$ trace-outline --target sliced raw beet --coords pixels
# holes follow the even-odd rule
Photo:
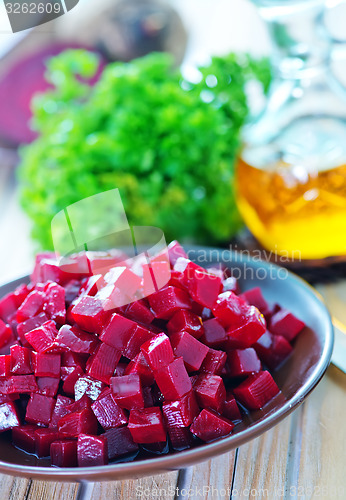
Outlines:
[[[11,364],[11,359],[10,355],[0,355],[0,377],[8,377],[10,376]]]
[[[26,409],[25,420],[30,423],[39,424],[48,426],[51,419],[54,408],[56,402],[54,398],[38,394],[32,393]]]
[[[51,443],[55,441],[59,438],[58,433],[56,430],[44,428],[45,429],[39,429],[35,430],[34,434],[35,440],[35,453],[39,458],[44,457],[48,457],[50,454],[50,449]]]
[[[69,413],[62,417],[58,422],[58,429],[61,437],[68,438],[77,437],[81,434],[91,434],[96,435],[98,430],[98,423],[96,418],[94,414],[91,409],[86,408],[78,412]]]
[[[166,442],[166,431],[161,410],[155,406],[151,408],[137,409],[130,410],[130,414],[128,428],[130,431],[134,442],[139,443],[151,443]]]
[[[60,354],[49,354],[39,353],[33,352],[32,364],[33,364],[35,376],[38,377],[45,377],[60,378],[61,358]]]
[[[96,379],[107,384],[109,384],[111,378],[114,374],[117,365],[121,357],[121,353],[115,348],[104,343],[101,343],[98,347],[94,355],[89,358],[87,368],[87,374],[95,379]]]
[[[169,364],[174,360],[174,356],[170,340],[166,334],[160,333],[149,340],[142,345],[140,349],[146,360],[151,370],[155,371]]]
[[[198,414],[199,410],[195,396],[192,390],[179,400],[170,402],[163,405],[162,409],[166,424],[170,426],[178,427],[188,427],[192,423],[194,419]]]
[[[73,352],[85,354],[93,354],[98,346],[99,342],[98,338],[94,335],[86,332],[75,326],[63,325],[58,332],[55,340],[55,344],[60,347],[65,348]]]
[[[24,375],[33,373],[32,360],[32,353],[31,349],[17,345],[13,345],[10,349],[11,373],[13,374]]]
[[[293,349],[289,342],[283,336],[279,335],[273,335],[267,330],[258,340],[253,346],[262,362],[266,364],[270,370],[274,370],[280,366],[288,357],[292,353]]]
[[[28,343],[33,347],[35,351],[44,353],[51,348],[56,336],[58,333],[55,323],[52,321],[48,321],[36,329],[35,329],[25,334],[25,337]]]
[[[225,292],[230,291],[236,294],[240,294],[240,290],[238,282],[236,278],[231,276],[223,280],[223,284],[222,282],[223,288],[223,292]]]
[[[215,375],[221,375],[227,359],[227,355],[225,352],[209,348],[209,349],[200,368],[200,373],[209,373]]]
[[[280,335],[286,338],[291,343],[297,335],[305,328],[305,324],[290,312],[286,309],[281,309],[272,316],[270,320],[270,326],[269,328],[271,332],[276,335]]]
[[[91,407],[98,421],[105,431],[111,428],[122,427],[128,423],[127,417],[125,413],[116,402],[113,395],[110,390],[111,389],[106,389],[100,396],[92,405]]]
[[[15,402],[7,402],[0,404],[0,432],[3,432],[13,428],[21,424],[20,418]]]
[[[264,317],[257,308],[253,306],[249,306],[244,315],[242,325],[236,328],[231,327],[227,331],[228,338],[226,349],[239,348],[247,348],[254,344],[263,334],[266,330],[266,322]]]
[[[46,298],[45,300],[44,311],[50,319],[55,321],[59,324],[63,324],[65,322],[66,318],[65,293],[64,288],[56,283],[48,283],[45,288],[45,292]]]
[[[237,349],[233,350],[228,353],[228,358],[229,366],[228,375],[231,377],[247,376],[248,375],[259,372],[261,369],[261,363],[254,348],[248,348],[246,349]]]
[[[204,332],[200,339],[203,343],[212,348],[220,348],[224,346],[227,339],[227,334],[225,328],[221,324],[216,318],[212,318],[207,320],[203,322]]]
[[[132,374],[119,377],[115,377],[111,378],[111,388],[114,398],[117,403],[121,408],[132,409],[139,409],[144,408],[144,401],[142,389],[139,375],[132,373]]]
[[[142,300],[138,300],[133,302],[126,307],[125,312],[125,316],[134,321],[140,322],[145,325],[151,324],[154,319],[154,314],[150,310],[148,306]]]
[[[33,290],[25,299],[17,311],[17,322],[20,323],[26,320],[35,316],[42,311],[45,301],[46,297],[44,292],[42,291]]]
[[[194,390],[198,404],[202,408],[207,408],[212,409],[218,412],[218,413],[222,413],[226,396],[226,392],[224,384],[222,378],[219,376],[208,374],[204,375],[200,375],[194,385]]]
[[[223,411],[223,416],[227,418],[232,421],[239,421],[242,419],[240,411],[237,403],[235,398],[231,393],[227,393]]]
[[[71,412],[69,408],[68,407],[73,403],[72,399],[65,396],[59,395],[57,397],[55,408],[54,408],[51,420],[49,424],[49,427],[56,427],[58,423],[59,420],[64,416]]]
[[[198,339],[203,335],[204,329],[202,321],[200,317],[190,311],[183,310],[177,311],[167,324],[167,330],[169,335],[176,332],[185,331],[189,333],[194,337]]]
[[[237,387],[233,391],[236,399],[248,409],[253,410],[260,409],[267,403],[277,394],[280,392],[274,380],[268,371],[263,371],[256,374],[251,375]]]
[[[79,378],[83,376],[84,374],[83,370],[78,366],[76,367],[72,367],[68,368],[62,367],[61,370],[61,377],[63,381],[63,390],[66,394],[73,395],[74,395],[75,389],[75,385]],[[69,370],[66,377],[63,376],[64,372],[64,370]]]
[[[59,385],[59,379],[57,378],[45,377],[37,377],[36,380],[38,388],[38,393],[43,395],[52,397],[56,396],[58,391]]]
[[[188,372],[193,372],[199,370],[209,350],[208,347],[203,344],[187,332],[181,331],[183,332],[176,332],[170,336],[170,340],[173,350],[175,356],[183,358],[185,366]]]
[[[48,321],[48,319],[47,315],[43,312],[23,322],[18,324],[17,328],[17,332],[19,339],[23,345],[25,347],[29,347],[30,345],[26,339],[25,337],[25,333],[27,333],[39,327]]]
[[[148,297],[149,303],[154,313],[156,318],[170,320],[174,313],[181,309],[191,309],[191,301],[189,295],[183,290],[176,287],[169,286],[163,289],[162,289]]]
[[[124,352],[131,337],[137,325],[135,322],[116,313],[114,313],[111,317],[109,321],[104,328],[100,336],[101,341],[117,349],[121,352]]]
[[[77,401],[83,397],[83,395],[87,395],[91,400],[95,401],[99,396],[105,387],[104,383],[89,376],[80,376],[74,385],[75,401]]]
[[[160,390],[166,401],[173,401],[181,398],[191,390],[192,386],[182,357],[176,359],[168,365],[155,372],[155,380]]]
[[[155,337],[155,333],[147,328],[140,325],[136,325],[128,342],[126,346],[122,352],[124,356],[130,359],[134,359],[136,355],[140,352],[141,346],[151,339]]]
[[[104,435],[98,436],[92,435],[88,435],[84,433],[78,436],[77,449],[77,453],[78,467],[87,467],[104,465],[108,464],[108,450],[107,437]]]
[[[173,267],[178,259],[178,258],[182,257],[188,259],[187,255],[185,251],[178,241],[174,240],[168,246],[168,254],[171,266]]]
[[[71,312],[73,318],[77,325],[84,330],[93,333],[99,333],[104,326],[109,316],[108,311],[105,311],[101,301],[94,297],[88,296],[83,296],[77,303],[73,308]]]
[[[27,425],[19,426],[13,428],[12,433],[12,441],[15,446],[20,449],[28,453],[33,454],[35,453],[35,430],[37,430],[37,426],[28,424]]]
[[[0,348],[6,345],[11,339],[13,335],[13,334],[12,330],[10,326],[0,319]]]
[[[154,382],[154,376],[153,372],[149,366],[142,352],[140,352],[127,366],[125,370],[124,375],[128,375],[132,373],[135,373],[139,375],[141,383],[143,387],[147,386],[151,386]]]
[[[210,410],[203,409],[193,423],[190,428],[191,432],[200,439],[206,442],[212,441],[216,439],[230,434],[234,428],[234,424],[227,419]]]
[[[260,310],[261,313],[265,315],[269,312],[270,308],[261,291],[260,287],[256,287],[242,293],[240,296],[241,297],[250,305],[252,305],[256,307]]]
[[[126,455],[138,452],[139,447],[133,440],[130,430],[126,427],[119,428],[113,428],[106,431],[104,435],[107,439],[108,445],[108,459],[113,460]]]
[[[73,440],[65,440],[63,441],[55,441],[51,443],[50,450],[51,462],[53,466],[62,467],[77,467],[77,441]]]

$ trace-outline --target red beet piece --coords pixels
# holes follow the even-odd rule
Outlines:
[[[267,403],[277,394],[279,393],[279,389],[268,371],[263,371],[256,374],[251,375],[237,387],[233,391],[236,399],[248,409],[253,410],[260,409]]]
[[[204,329],[202,321],[200,317],[190,311],[181,310],[176,312],[170,320],[167,325],[168,335],[176,332],[185,331],[189,333],[194,337],[198,339],[203,335]]]
[[[64,368],[61,368],[61,373],[63,382],[63,391],[67,394],[74,395],[75,389],[75,385],[79,378],[83,376],[84,374],[83,370],[78,366],[76,367],[66,368],[67,370],[71,370],[66,377],[67,378],[63,378],[63,372]]]
[[[37,353],[33,352],[33,363],[35,375],[37,377],[45,377],[60,378],[61,358],[59,354],[51,354]]]
[[[63,396],[59,395],[58,394],[56,403],[49,426],[50,427],[56,427],[58,423],[59,420],[64,416],[71,412],[69,408],[68,407],[73,403],[73,399]]]
[[[68,325],[63,325],[60,329],[55,340],[57,345],[70,350],[77,353],[89,354],[93,354],[99,344],[99,340],[95,335],[85,332],[77,327]]]
[[[100,436],[88,435],[84,433],[78,436],[77,449],[77,453],[78,467],[87,467],[104,465],[108,464],[108,450],[107,437],[104,435]]]
[[[122,294],[127,296],[131,298],[134,297],[141,285],[141,278],[133,272],[126,266],[117,266],[112,268],[111,268],[104,278],[106,282],[115,286]]]
[[[134,359],[135,357],[140,351],[142,345],[151,339],[155,337],[155,333],[145,327],[140,325],[136,325],[128,342],[126,347],[122,351],[124,356],[130,359]]]
[[[88,354],[79,353],[75,353],[71,351],[66,351],[68,352],[63,352],[61,355],[61,365],[65,367],[74,367],[78,366],[85,370],[87,358],[90,359],[88,355]]]
[[[245,349],[238,349],[230,351],[228,354],[229,367],[228,374],[231,377],[235,377],[244,376],[259,372],[261,369],[261,363],[256,353],[255,349],[251,348]]]
[[[227,330],[228,340],[227,342],[228,348],[246,348],[252,345],[262,336],[266,329],[266,322],[263,315],[259,311],[255,306],[249,306],[243,318],[243,324],[239,327],[235,329],[231,328]]]
[[[16,313],[17,309],[19,306],[17,298],[15,294],[13,293],[9,293],[0,299],[0,318],[5,322],[7,321],[9,317]]]
[[[103,306],[101,301],[94,297],[88,296],[83,296],[73,308],[71,312],[73,318],[79,327],[89,332],[95,333],[99,333],[102,329],[106,322],[109,316],[108,312],[104,310]]]
[[[132,409],[139,409],[144,408],[144,401],[140,378],[137,374],[134,373],[132,374],[119,377],[115,377],[111,378],[111,388],[114,398],[117,403],[121,408]]]
[[[174,354],[177,357],[183,357],[184,363],[186,368],[188,372],[193,372],[199,370],[209,350],[208,347],[203,344],[196,339],[188,333],[183,331],[184,332],[177,332],[171,335],[170,339]]]
[[[107,384],[109,384],[110,379],[114,374],[117,365],[120,359],[121,355],[120,351],[109,345],[102,343],[98,347],[94,355],[89,358],[87,370],[88,375],[94,378]]]
[[[62,467],[77,467],[77,441],[73,440],[66,440],[64,441],[55,441],[51,443],[50,450],[51,462],[53,466]]]
[[[191,390],[192,386],[188,374],[184,365],[184,362],[182,357],[175,359],[175,360],[167,366],[162,368],[155,373],[155,379],[158,386],[166,401],[173,401],[181,398]]]
[[[0,355],[0,377],[8,377],[10,376],[11,364],[11,359],[10,355]]]
[[[218,298],[212,310],[215,317],[219,319],[224,326],[229,327],[235,328],[243,324],[244,308],[246,304],[242,298],[236,295],[233,292],[230,291],[219,294]]]
[[[39,458],[44,457],[48,457],[50,454],[50,449],[51,443],[57,440],[59,436],[56,430],[44,428],[45,429],[39,429],[35,430],[34,434],[35,440],[35,453]]]
[[[130,431],[134,442],[139,443],[151,443],[166,442],[166,432],[161,409],[153,406],[152,408],[147,408],[136,410],[137,409],[131,410],[129,420],[128,428]]]
[[[59,379],[57,378],[45,377],[37,377],[36,380],[38,388],[38,393],[43,395],[52,397],[56,396],[59,386]]]
[[[276,335],[280,335],[284,337],[290,342],[305,328],[305,324],[286,309],[281,309],[272,316],[270,322],[270,332]]]
[[[32,393],[27,406],[26,411],[25,420],[30,423],[48,425],[51,419],[54,408],[56,402],[53,398],[38,394]]]
[[[14,375],[8,379],[8,394],[19,393],[19,394],[30,393],[37,391],[38,389],[34,375]]]
[[[173,450],[180,451],[190,448],[193,444],[193,440],[192,435],[188,427],[181,427],[175,424],[170,422],[171,423],[166,423],[166,426],[170,440],[171,446]]]
[[[98,425],[97,420],[94,414],[91,409],[86,408],[78,412],[69,413],[61,418],[58,422],[58,428],[60,436],[69,438],[74,437],[78,437],[78,435],[86,433],[96,435],[98,431]]]
[[[140,378],[141,383],[143,387],[147,386],[151,386],[154,382],[154,376],[153,372],[149,366],[142,352],[140,352],[127,366],[124,373],[126,376],[132,373],[136,373]]]
[[[119,406],[116,402],[113,395],[110,390],[111,389],[106,389],[94,403],[92,404],[91,408],[100,424],[105,430],[112,428],[120,427],[126,425],[128,421],[127,417],[123,410]]]
[[[165,319],[169,320],[173,316],[175,312],[181,309],[191,309],[191,301],[187,293],[183,290],[176,287],[169,286],[163,289],[162,289],[148,297],[149,302],[152,309],[154,313],[156,318],[161,319]]]
[[[0,319],[0,348],[4,346],[11,340],[13,332],[10,326]]]
[[[171,346],[170,339],[164,333],[160,333],[151,339],[146,342],[141,346],[141,350],[150,368],[155,371],[171,363],[174,359],[173,351]]]
[[[121,352],[124,352],[129,341],[137,324],[133,321],[120,315],[121,314],[114,313],[102,331],[100,339],[107,344],[117,349]]]
[[[65,286],[64,284],[65,294],[65,305],[70,306],[73,301],[77,298],[80,292],[81,288],[81,282],[78,280],[70,280]]]
[[[137,452],[139,448],[137,444],[133,441],[131,433],[127,427],[122,427],[120,428],[110,429],[106,431],[104,435],[107,439],[108,445],[108,459],[113,460],[128,454]]]
[[[170,402],[163,405],[162,409],[165,420],[167,425],[183,427],[188,427],[192,423],[194,419],[198,414],[199,410],[195,396],[192,390],[179,400]]]
[[[54,321],[48,321],[36,329],[35,329],[25,334],[25,338],[34,349],[35,351],[44,353],[51,348],[56,336],[58,333]]]
[[[240,291],[237,279],[236,278],[231,276],[223,280],[223,292],[231,291],[236,294],[239,294]]]
[[[232,421],[237,421],[242,419],[241,414],[238,406],[236,401],[234,397],[231,393],[227,393],[223,411],[223,416],[227,418]]]
[[[228,337],[224,328],[219,321],[215,317],[203,322],[204,332],[200,340],[205,344],[210,347],[215,348],[219,348],[223,347]]]
[[[185,251],[178,241],[174,240],[168,246],[168,254],[171,266],[173,267],[178,259],[178,258],[182,257],[187,259],[187,255]]]
[[[48,321],[48,319],[47,315],[43,312],[23,322],[18,324],[17,328],[17,332],[19,339],[25,348],[30,346],[25,337],[25,333],[27,333],[39,327]]]
[[[171,276],[170,272],[170,268],[168,260],[159,261],[151,260],[150,264],[145,263],[142,268],[143,276],[143,280],[142,284],[143,288],[143,295],[146,297],[159,290],[165,286],[169,281]]]
[[[29,348],[18,346],[20,345],[15,345],[10,348],[11,369],[11,373],[14,374],[23,375],[33,373],[31,350]]]
[[[208,352],[200,368],[200,373],[208,373],[216,375],[221,375],[227,359],[227,355],[225,352],[216,350],[209,348]]]
[[[35,430],[37,430],[37,426],[33,425],[24,425],[22,426],[14,427],[12,431],[12,440],[14,445],[18,448],[28,453],[33,454],[35,453]]]
[[[104,383],[98,380],[96,380],[89,376],[81,376],[76,382],[74,388],[75,396],[75,400],[78,401],[85,394],[94,401],[98,398],[102,391],[106,387]]]
[[[45,288],[46,302],[44,306],[44,310],[50,319],[55,321],[60,324],[65,323],[66,317],[65,295],[65,291],[63,287],[56,283],[48,283]]]
[[[281,335],[273,335],[267,330],[253,346],[262,362],[266,364],[270,370],[274,370],[280,366],[287,358],[291,353],[293,349],[289,342]]]
[[[208,442],[227,435],[231,433],[235,425],[227,419],[210,410],[203,409],[193,423],[190,428],[191,432],[200,439],[206,442]]]
[[[15,403],[11,402],[0,404],[0,433],[13,428],[21,424],[20,419]]]
[[[151,324],[154,319],[154,315],[147,306],[142,300],[138,300],[133,302],[126,307],[124,314],[130,319],[141,323],[145,325]]]
[[[262,314],[266,315],[270,309],[270,308],[261,291],[260,287],[256,287],[242,293],[240,296],[249,304],[254,306],[258,308]]]
[[[226,396],[226,392],[224,384],[222,378],[219,376],[208,374],[206,375],[200,375],[194,386],[194,391],[197,399],[198,405],[202,408],[209,408],[221,413],[223,409]]]
[[[17,322],[20,323],[36,315],[41,312],[45,302],[46,297],[44,292],[33,290],[25,299],[17,311]]]

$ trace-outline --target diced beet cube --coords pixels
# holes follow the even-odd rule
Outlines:
[[[286,309],[281,309],[272,316],[270,322],[270,332],[276,335],[280,335],[284,337],[290,342],[305,328],[305,324]]]
[[[111,268],[107,274],[105,274],[104,278],[106,282],[113,285],[122,292],[122,294],[126,295],[131,298],[134,297],[141,284],[141,278],[133,272],[126,266],[118,266]]]
[[[194,278],[189,284],[188,289],[192,298],[198,303],[208,308],[212,309],[218,297],[222,284],[221,278],[205,272],[197,271],[196,270]]]
[[[58,265],[54,253],[50,254],[40,254],[36,256],[36,263],[34,271],[31,277],[32,283],[45,283],[48,281],[52,281],[61,284],[63,284],[71,278],[70,274],[63,271]]]
[[[263,371],[256,374],[251,375],[237,387],[233,391],[236,399],[248,409],[253,410],[260,409],[267,403],[277,394],[279,393],[279,389],[268,371]]]
[[[50,454],[50,449],[51,443],[57,440],[59,436],[57,431],[50,429],[45,428],[43,429],[38,429],[34,432],[35,440],[35,452],[38,457],[48,457]]]
[[[256,287],[242,293],[240,296],[241,297],[249,304],[254,306],[257,307],[262,314],[266,315],[269,310],[269,306],[263,295],[261,290],[260,287]]]
[[[242,298],[236,295],[233,292],[230,291],[219,294],[217,301],[213,308],[213,313],[220,321],[224,326],[229,327],[235,328],[243,324],[244,308],[246,304]]]
[[[231,291],[236,294],[239,294],[240,291],[238,282],[236,278],[231,276],[223,280],[223,292]]]
[[[151,339],[146,342],[141,346],[141,350],[148,364],[153,371],[155,371],[169,364],[174,360],[174,356],[170,340],[164,333],[160,333]]]
[[[101,342],[94,355],[89,359],[88,364],[87,371],[88,375],[94,378],[107,384],[109,384],[110,379],[114,374],[117,365],[120,359],[121,355],[120,351],[111,346]]]
[[[33,290],[25,299],[17,311],[17,322],[20,323],[26,320],[35,316],[42,311],[45,301],[46,297],[44,292]]]
[[[57,345],[67,348],[74,352],[78,353],[89,354],[93,354],[99,344],[98,338],[94,335],[90,333],[85,332],[77,327],[68,325],[63,325],[60,329],[55,340]]]
[[[168,254],[171,266],[173,267],[178,259],[178,258],[182,257],[187,259],[187,255],[185,251],[178,241],[174,240],[168,246]]]
[[[182,357],[176,359],[167,366],[162,368],[155,373],[155,379],[158,386],[166,401],[173,401],[181,398],[191,390],[192,386]]]
[[[56,427],[58,423],[58,421],[64,416],[71,412],[68,408],[73,402],[73,399],[60,395],[58,395],[57,398],[56,403],[49,426],[50,427]]]
[[[200,368],[200,373],[208,373],[216,375],[221,375],[227,359],[227,355],[225,352],[209,348],[208,352]]]
[[[111,317],[109,321],[104,328],[100,336],[100,339],[107,344],[117,349],[121,352],[125,350],[128,343],[137,325],[135,322],[116,313],[114,313]]]
[[[61,436],[69,438],[73,437],[77,437],[81,434],[91,434],[96,435],[98,430],[98,423],[96,418],[94,414],[91,409],[86,408],[78,412],[69,413],[62,417],[58,422],[58,429]]]
[[[10,326],[0,319],[0,348],[4,346],[11,340],[13,332]]]
[[[124,373],[126,375],[133,373],[135,373],[139,375],[142,386],[151,386],[154,382],[154,376],[153,372],[149,366],[142,352],[140,352],[127,366]]]
[[[43,395],[52,397],[56,396],[59,386],[59,379],[57,378],[45,377],[37,377],[36,380],[38,388],[38,393]]]
[[[133,441],[131,433],[127,427],[122,427],[120,428],[113,428],[106,431],[104,435],[107,439],[108,445],[108,459],[113,460],[128,454],[137,452],[139,448],[137,444]]]
[[[3,432],[13,428],[21,424],[19,415],[16,406],[14,402],[8,402],[6,403],[0,404],[0,432]]]
[[[94,297],[88,296],[83,296],[73,308],[71,312],[73,318],[79,327],[89,332],[94,333],[99,333],[104,326],[109,316],[108,312],[104,310],[103,306],[101,301]]]
[[[255,350],[252,348],[248,348],[246,349],[237,349],[233,350],[228,353],[229,368],[228,375],[231,377],[235,377],[244,376],[259,372],[261,369],[261,363],[257,355]]]
[[[215,348],[221,348],[225,343],[228,337],[224,328],[216,318],[212,318],[207,320],[203,324],[204,328],[204,332],[200,340],[205,344],[210,347]]]
[[[109,429],[123,426],[127,424],[128,420],[123,410],[119,406],[116,402],[113,395],[109,388],[101,394],[101,395],[92,405],[92,409],[96,417],[100,424],[105,430]]]
[[[58,332],[55,325],[54,321],[48,321],[36,329],[35,329],[25,334],[25,338],[34,349],[35,351],[40,352],[44,352],[48,350],[52,345]]]
[[[219,376],[208,374],[204,375],[200,375],[193,388],[197,399],[198,405],[203,408],[209,408],[221,413],[223,409],[226,396],[226,392],[224,384],[222,378]]]
[[[28,453],[33,454],[35,453],[35,430],[37,430],[37,426],[33,425],[25,425],[21,426],[13,427],[12,434],[12,440],[14,445],[18,448]]]
[[[168,335],[176,332],[185,331],[189,333],[194,337],[198,339],[203,335],[204,330],[202,321],[200,317],[190,311],[181,310],[176,312],[170,320],[167,325]]]
[[[74,387],[75,397],[76,402],[85,394],[94,401],[98,398],[102,391],[106,387],[104,383],[98,380],[96,380],[89,376],[81,376],[76,382]]]
[[[17,393],[21,394],[26,393],[32,393],[38,390],[38,389],[34,375],[16,375],[12,376],[8,379],[9,385],[9,394]]]
[[[194,419],[198,414],[199,410],[195,396],[192,390],[179,400],[170,402],[163,405],[162,409],[166,424],[171,425],[183,427],[188,427],[192,423]]]
[[[231,433],[235,425],[227,419],[210,410],[203,409],[193,423],[190,428],[191,432],[200,439],[206,442],[208,442],[227,435]]]
[[[150,264],[145,263],[142,268],[143,276],[143,280],[142,284],[143,288],[143,294],[145,297],[150,295],[158,291],[168,283],[170,279],[170,268],[169,263],[166,259],[165,261],[151,261]]]
[[[84,433],[78,436],[77,449],[77,453],[78,467],[87,467],[104,465],[108,464],[108,448],[107,439],[105,435],[100,436],[88,435]]]
[[[35,375],[37,377],[45,377],[60,378],[60,374],[61,358],[59,354],[51,354],[37,353],[33,352],[33,363]]]
[[[54,408],[56,402],[53,398],[39,394],[32,393],[26,409],[25,420],[30,423],[48,425],[51,419]]]
[[[78,379],[84,375],[84,373],[82,369],[78,366],[77,367],[65,368],[72,371],[70,371],[70,372],[65,379],[63,378],[62,379],[64,383],[63,384],[63,391],[67,394],[75,395],[74,394],[75,389],[75,385]],[[61,368],[61,375],[63,376],[63,372],[64,368]]]
[[[281,335],[273,335],[267,330],[258,340],[253,346],[262,362],[266,364],[270,370],[274,370],[280,366],[287,357],[292,353],[293,349],[289,342]]]
[[[17,333],[20,340],[24,347],[26,347],[30,346],[25,337],[25,333],[27,333],[39,327],[48,321],[48,319],[47,315],[43,312],[23,322],[18,324],[17,329]]]
[[[51,462],[53,466],[62,467],[77,467],[77,441],[73,440],[66,440],[64,441],[55,441],[51,443],[50,450]]]
[[[128,428],[130,431],[134,442],[139,443],[151,443],[166,442],[166,432],[161,409],[153,406],[152,408],[136,409],[131,410],[130,413]]]
[[[90,359],[88,355],[88,354],[79,353],[75,353],[71,351],[66,351],[68,352],[63,352],[61,355],[61,366],[68,367],[74,367],[78,366],[84,370],[86,366],[87,357],[89,359]]]
[[[1,355],[0,358],[0,377],[8,377],[10,376],[11,364],[11,359],[10,355]]]
[[[190,334],[186,332],[182,331],[183,332],[176,332],[170,336],[170,340],[173,350],[175,356],[183,358],[185,366],[188,372],[193,372],[199,370],[209,350],[209,348],[200,342]]]
[[[23,375],[33,373],[31,354],[33,352],[29,348],[18,346],[20,345],[15,345],[10,348],[11,369],[11,373],[14,374]]]
[[[157,319],[165,319],[169,320],[173,316],[175,312],[181,309],[191,309],[191,301],[187,293],[183,290],[176,287],[169,286],[163,289],[162,289],[148,297],[149,302],[152,309]]]
[[[139,322],[145,325],[151,324],[154,319],[154,315],[143,301],[144,300],[138,300],[133,302],[126,307],[125,312],[126,317],[134,321]]]
[[[155,333],[145,327],[140,325],[136,325],[129,340],[128,341],[127,345],[122,352],[124,356],[130,359],[134,359],[136,355],[140,352],[141,346],[151,339],[155,337]]]
[[[232,421],[237,421],[242,419],[240,411],[236,401],[234,397],[231,393],[227,393],[223,411],[223,416],[227,418]]]
[[[18,304],[17,299],[17,298],[14,293],[9,293],[0,299],[0,318],[5,322],[7,321],[9,317],[16,313],[17,309],[18,308],[20,304]]]
[[[266,322],[263,315],[259,311],[256,307],[250,305],[244,316],[244,320],[242,325],[235,329],[231,328],[227,330],[228,340],[227,342],[228,348],[245,348],[249,347],[255,343],[263,334],[266,330]]]
[[[144,408],[144,401],[140,378],[137,374],[134,373],[132,374],[119,377],[115,377],[111,378],[111,388],[114,398],[117,403],[121,408],[132,409],[139,409]]]
[[[179,271],[175,271],[174,268],[171,272],[170,281],[169,279],[168,285],[171,286],[177,287],[182,289],[185,290],[184,279],[183,273]]]
[[[64,288],[56,283],[48,283],[45,288],[46,302],[44,306],[44,310],[50,319],[55,321],[60,324],[64,323],[66,319],[65,293]]]
[[[188,427],[182,427],[177,425],[173,422],[168,422],[170,423],[166,423],[166,426],[170,440],[171,446],[173,450],[180,451],[190,448],[193,444],[193,440],[192,435]]]

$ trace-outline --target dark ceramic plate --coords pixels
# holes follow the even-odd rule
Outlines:
[[[296,339],[293,356],[273,375],[282,392],[261,410],[253,412],[240,424],[236,426],[232,435],[186,451],[125,463],[114,463],[104,466],[86,468],[60,469],[51,467],[48,461],[40,460],[15,449],[10,443],[10,433],[5,433],[0,436],[0,472],[15,475],[58,481],[76,481],[85,480],[94,481],[123,479],[155,474],[185,467],[231,450],[258,436],[279,422],[299,406],[319,382],[329,365],[333,346],[333,329],[329,314],[322,300],[311,287],[298,277],[277,266],[238,255],[225,250],[191,248],[189,257],[204,266],[214,265],[221,262],[228,266],[239,279],[240,285],[243,290],[256,286],[260,286],[266,299],[288,308],[306,323],[307,327]],[[0,297],[12,290],[21,282],[29,278],[23,278],[0,287]]]

